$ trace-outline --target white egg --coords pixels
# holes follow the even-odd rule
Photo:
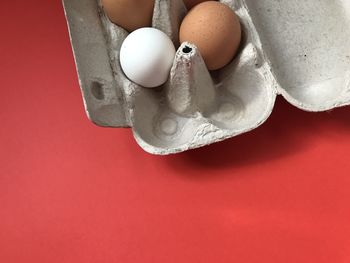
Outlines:
[[[121,47],[120,54],[120,64],[126,76],[132,81],[144,87],[150,88],[153,87],[157,87],[163,84],[167,81],[174,59],[176,51],[174,45],[171,40],[166,34],[159,30],[154,28],[150,28],[142,28],[132,32],[124,41]]]

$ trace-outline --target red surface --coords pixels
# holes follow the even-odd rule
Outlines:
[[[350,108],[344,108],[321,114],[304,113],[279,99],[272,116],[262,127],[248,134],[206,148],[168,157],[150,156],[137,146],[129,130],[99,128],[90,123],[85,116],[63,13],[60,1],[12,1],[3,1],[0,11],[1,32],[0,53],[1,91],[0,122],[0,262],[7,263],[112,263],[175,263],[184,262],[287,263],[304,262],[331,263],[350,262],[350,159]]]

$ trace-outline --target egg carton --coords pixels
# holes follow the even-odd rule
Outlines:
[[[87,115],[91,121],[100,126],[109,127],[131,127],[136,140],[141,147],[148,152],[162,155],[176,153],[199,147],[230,138],[252,130],[265,122],[272,112],[277,95],[281,95],[289,102],[302,110],[318,112],[350,104],[350,0],[310,0],[306,1],[290,0],[224,0],[220,1],[234,10],[240,19],[243,32],[243,37],[239,53],[233,61],[223,69],[213,72],[208,71],[199,52],[195,46],[189,43],[179,45],[178,34],[180,24],[187,11],[182,0],[156,0],[152,26],[161,30],[167,34],[178,48],[168,82],[159,88],[151,89],[143,88],[128,80],[122,71],[119,62],[119,51],[122,43],[128,34],[125,30],[111,23],[105,15],[100,3],[95,0],[63,0],[82,92]]]

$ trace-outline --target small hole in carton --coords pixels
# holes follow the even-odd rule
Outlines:
[[[91,89],[92,95],[98,100],[102,100],[106,97],[105,96],[103,88],[103,85],[101,83],[94,81],[93,83],[92,81]]]
[[[188,46],[186,46],[182,49],[183,53],[187,54],[191,52],[192,52],[192,48]]]

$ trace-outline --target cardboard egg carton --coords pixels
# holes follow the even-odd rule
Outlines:
[[[111,127],[131,127],[136,140],[143,149],[154,154],[170,154],[184,151],[227,139],[249,131],[264,123],[271,113],[277,95],[281,95],[292,104],[301,109],[308,111],[323,111],[350,104],[350,1],[346,0],[333,1],[323,0],[300,1],[296,0],[221,0],[240,16],[243,32],[243,37],[240,51],[234,60],[223,69],[213,72],[208,71],[200,54],[195,46],[189,43],[179,45],[178,34],[180,24],[187,11],[182,0],[156,0],[153,19],[153,27],[160,29],[170,37],[178,49],[168,82],[160,88],[152,89],[143,88],[129,81],[121,70],[119,62],[119,51],[122,43],[128,34],[125,30],[111,23],[105,15],[99,2],[95,0],[63,0],[79,77],[87,115],[96,125]]]

